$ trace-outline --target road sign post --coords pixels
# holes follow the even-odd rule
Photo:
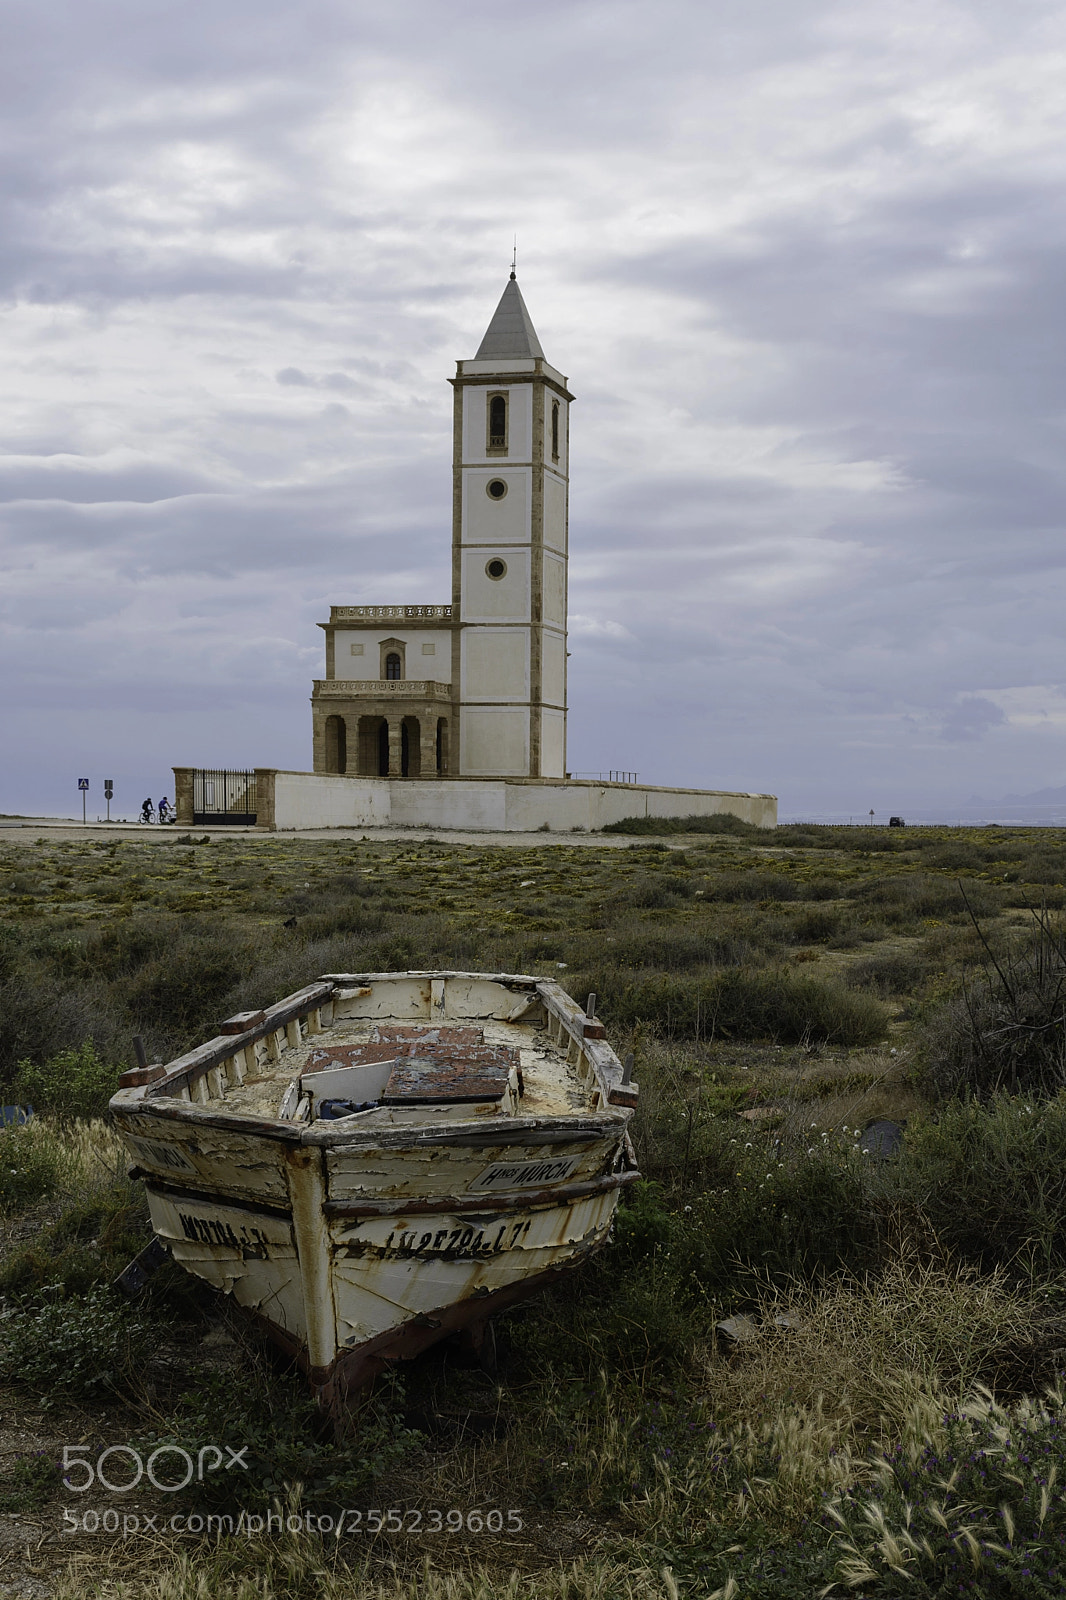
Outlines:
[[[79,790],[82,794],[83,808],[83,826],[86,822],[86,796],[90,786],[88,778],[79,778],[78,783]]]
[[[110,804],[114,791],[113,780],[104,780],[104,792],[107,805],[107,815],[106,820],[110,823]]]

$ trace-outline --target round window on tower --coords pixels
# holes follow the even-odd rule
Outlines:
[[[487,483],[487,493],[489,497],[495,500],[499,500],[506,496],[508,491],[508,487],[505,481],[498,478],[494,478]]]
[[[505,561],[497,557],[490,560],[486,565],[485,570],[490,579],[497,581],[503,578],[507,571],[507,566]]]

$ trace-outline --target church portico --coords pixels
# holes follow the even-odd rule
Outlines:
[[[447,777],[448,727],[452,687],[429,680],[385,680],[320,680],[315,683],[312,701],[316,772],[365,777]]]

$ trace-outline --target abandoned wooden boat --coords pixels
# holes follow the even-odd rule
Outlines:
[[[330,975],[265,1010],[227,1019],[217,1038],[176,1060],[127,1072],[110,1104],[118,1129],[146,1186],[154,1231],[177,1260],[258,1316],[278,1342],[300,1360],[324,1403],[336,1412],[351,1389],[451,1332],[464,1331],[478,1349],[490,1315],[577,1266],[607,1240],[620,1189],[638,1176],[627,1129],[638,1094],[595,1018],[594,996],[585,1011],[552,981],[526,976],[441,972]]]

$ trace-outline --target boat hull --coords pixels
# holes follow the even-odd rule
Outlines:
[[[303,1365],[319,1398],[339,1416],[348,1395],[375,1374],[461,1329],[477,1347],[489,1316],[578,1267],[607,1241],[620,1190],[637,1177],[627,1130],[635,1087],[622,1085],[621,1104],[610,1098],[624,1077],[616,1059],[566,995],[536,979],[478,979],[479,1017],[486,1018],[486,996],[504,1018],[515,1013],[514,985],[521,984],[555,1027],[557,1052],[582,1088],[578,1110],[539,1116],[481,1116],[464,1106],[456,1118],[370,1127],[358,1117],[300,1125],[290,1120],[229,1112],[226,1093],[256,1081],[252,1069],[318,1042],[336,1012],[350,1017],[335,1000],[337,981],[288,998],[239,1039],[216,1040],[166,1069],[161,1080],[122,1091],[112,1101],[116,1122],[144,1181],[155,1234],[186,1269],[234,1299]],[[374,996],[380,1015],[391,979],[408,980],[410,975],[377,975],[359,986],[359,1000]],[[448,975],[431,975],[443,997]]]

